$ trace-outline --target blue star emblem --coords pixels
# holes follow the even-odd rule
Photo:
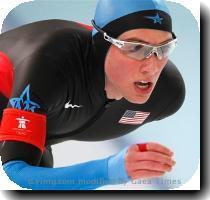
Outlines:
[[[158,23],[161,24],[162,24],[163,17],[162,19],[158,14],[157,12],[156,16],[146,16],[145,18],[154,20],[154,24]]]
[[[13,108],[20,109],[27,111],[35,112],[35,109],[37,109],[41,107],[36,103],[30,100],[30,95],[29,91],[30,89],[30,85],[28,85],[24,90],[19,98],[13,98],[9,100],[9,101]]]

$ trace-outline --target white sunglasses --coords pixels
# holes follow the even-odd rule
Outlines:
[[[134,59],[141,60],[151,57],[154,53],[158,58],[160,60],[166,58],[172,53],[175,48],[177,44],[177,39],[174,33],[173,35],[173,39],[168,42],[162,44],[156,45],[152,45],[141,42],[129,42],[116,39],[113,38],[108,35],[107,34],[107,33],[102,30],[95,24],[94,20],[91,21],[95,29],[104,35],[104,39],[117,47],[125,54],[130,57]]]

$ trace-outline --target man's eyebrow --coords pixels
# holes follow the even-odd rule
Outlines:
[[[148,44],[150,43],[146,41],[135,37],[131,37],[129,38],[120,39],[122,40],[136,42],[142,42]]]
[[[149,42],[145,41],[145,40],[134,37],[132,37],[128,38],[120,39],[122,40],[130,42],[141,42],[147,44],[152,44]],[[172,40],[174,38],[170,38],[168,39],[167,39],[164,41],[158,44],[163,44],[168,42]]]

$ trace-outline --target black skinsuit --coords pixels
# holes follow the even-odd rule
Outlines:
[[[184,82],[179,72],[173,63],[169,61],[164,69],[150,98],[146,103],[141,105],[130,103],[124,99],[117,101],[107,99],[104,89],[105,84],[104,75],[104,66],[99,66],[97,63],[99,49],[96,48],[92,39],[91,31],[74,22],[59,20],[47,20],[26,25],[4,33],[0,37],[0,51],[6,54],[13,63],[15,76],[11,98],[20,97],[25,88],[30,84],[30,99],[41,106],[34,112],[47,115],[46,146],[48,146],[68,140],[95,141],[100,141],[115,138],[129,133],[146,123],[165,118],[173,114],[180,108],[183,103],[185,95],[185,89]],[[10,160],[19,159],[23,160],[34,165],[39,165],[52,166],[52,163],[45,163],[47,151],[42,156],[40,150],[33,145],[15,141],[2,141],[1,154],[3,163]],[[149,117],[140,125],[122,124],[118,122],[127,110],[149,112]],[[7,107],[12,107],[7,98],[0,92],[0,103],[1,101],[0,120],[2,117],[3,109]],[[68,108],[64,107],[68,103],[80,107]]]

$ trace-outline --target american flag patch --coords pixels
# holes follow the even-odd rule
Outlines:
[[[119,123],[126,124],[131,124],[135,125],[142,124],[147,118],[150,114],[149,112],[135,111],[127,110],[119,121]]]

